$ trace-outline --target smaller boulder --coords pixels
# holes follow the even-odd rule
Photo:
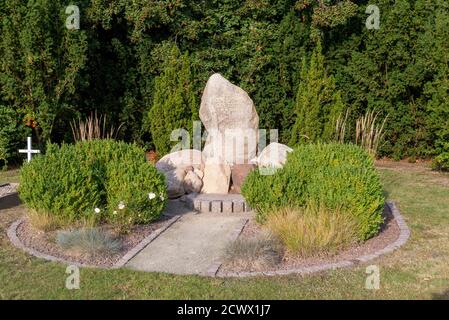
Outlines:
[[[156,163],[156,168],[166,176],[168,197],[172,199],[184,195],[186,191],[184,183],[185,177],[187,172],[192,172],[196,169],[198,170],[202,169],[204,165],[201,151],[192,149],[187,149],[168,154],[166,155]],[[197,181],[195,185],[199,185]],[[190,190],[191,186],[187,189]]]
[[[189,167],[201,169],[203,166],[203,159],[202,152],[198,150],[191,149],[187,149],[171,153],[166,155],[162,158],[156,163],[156,168],[160,171],[168,171],[173,170],[180,167],[184,168]]]
[[[255,164],[260,168],[265,168],[269,167],[274,168],[281,168],[285,163],[287,159],[287,154],[294,150],[283,144],[273,142],[263,149],[259,156],[251,160],[251,163]]]
[[[186,174],[186,171],[182,168],[176,168],[176,169],[168,171],[162,171],[166,178],[167,188],[167,193],[169,198],[171,199],[179,197],[185,194],[184,184],[183,182],[185,178]]]
[[[186,193],[199,193],[203,187],[203,183],[200,177],[193,171],[187,171],[183,182],[183,186]]]
[[[194,173],[201,179],[203,179],[204,175],[204,172],[202,170],[198,169],[194,169]]]

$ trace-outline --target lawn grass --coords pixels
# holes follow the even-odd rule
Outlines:
[[[10,170],[6,171],[2,171],[0,168],[0,185],[3,183],[18,183],[19,181],[19,169]]]
[[[65,266],[34,258],[12,247],[6,236],[6,228],[24,212],[23,206],[0,211],[0,299],[200,299],[414,299],[418,298],[431,299],[449,298],[449,177],[417,166],[408,166],[408,168],[379,168],[388,198],[396,201],[412,232],[411,238],[407,244],[395,252],[369,263],[379,265],[381,274],[381,288],[377,290],[365,290],[365,264],[355,268],[337,270],[303,277],[297,276],[233,279],[218,279],[195,276],[179,276],[156,273],[137,272],[124,269],[114,270],[81,269],[80,290],[65,290]]]

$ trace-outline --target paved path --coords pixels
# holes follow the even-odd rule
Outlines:
[[[246,215],[201,214],[188,213],[183,216],[168,229],[146,247],[127,263],[126,266],[136,270],[162,272],[181,274],[192,274],[213,275],[219,266],[225,251],[226,246],[237,237],[247,221]]]
[[[20,205],[20,201],[18,196],[17,191],[18,184],[12,184],[6,183],[8,184],[1,184],[0,182],[0,210],[7,209]]]
[[[0,183],[0,197],[3,197],[17,192],[17,188],[18,186],[17,184],[13,184],[5,183],[6,184]]]

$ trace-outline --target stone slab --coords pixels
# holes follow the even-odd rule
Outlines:
[[[210,275],[211,271],[211,266],[218,265],[223,257],[226,247],[231,241],[229,237],[235,230],[243,227],[247,221],[247,218],[242,216],[227,215],[186,214],[140,252],[126,264],[126,267],[137,270],[156,272],[163,272],[179,274],[193,274]]]
[[[185,202],[190,209],[195,210],[202,213],[236,213],[251,212],[252,208],[248,205],[242,195],[238,194],[198,194],[192,193],[184,197]]]

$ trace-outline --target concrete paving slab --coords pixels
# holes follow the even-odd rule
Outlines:
[[[198,274],[209,275],[211,266],[219,264],[224,254],[226,246],[233,240],[231,236],[238,228],[243,228],[248,217],[229,215],[222,215],[200,214],[186,213],[168,229],[146,247],[127,263],[126,266],[135,270],[172,273],[179,274]]]

